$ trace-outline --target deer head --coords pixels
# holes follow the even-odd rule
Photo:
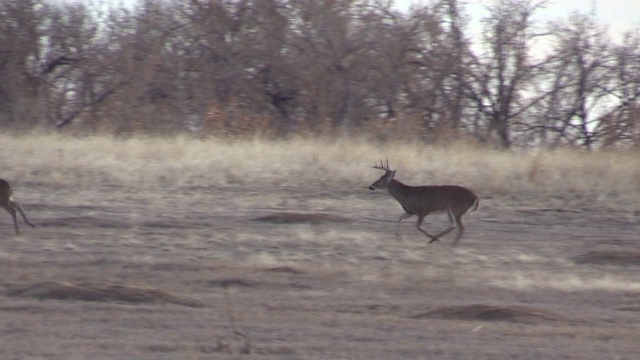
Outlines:
[[[379,179],[369,186],[369,190],[382,189],[386,189],[389,182],[395,177],[396,171],[390,169],[387,158],[386,165],[382,163],[382,160],[380,161],[380,165],[375,165],[371,167],[373,168],[383,170],[386,172],[382,175]]]

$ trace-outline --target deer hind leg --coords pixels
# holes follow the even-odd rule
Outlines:
[[[412,214],[407,213],[403,213],[399,218],[397,222],[396,230],[395,234],[396,240],[400,241],[401,240],[400,233],[400,227],[401,221],[412,216]]]
[[[464,233],[465,229],[464,225],[463,225],[461,217],[462,217],[462,214],[461,214],[454,217],[455,222],[458,230],[456,237],[453,244],[454,248],[457,245],[459,241],[462,237]]]
[[[423,215],[418,215],[418,219],[416,225],[417,229],[423,233],[431,239],[431,240],[429,243],[436,241],[437,239],[433,236],[421,228],[420,226],[422,223],[426,215],[422,216]]]
[[[438,240],[438,239],[454,230],[457,227],[454,227],[454,215],[453,215],[451,210],[448,210],[447,212],[449,219],[449,227],[441,232],[434,236],[430,242],[430,243]]]

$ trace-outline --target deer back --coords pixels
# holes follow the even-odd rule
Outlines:
[[[463,213],[473,206],[478,196],[470,190],[461,186],[451,185],[429,186],[408,186],[394,179],[389,184],[388,191],[402,206],[407,213],[419,215],[425,215],[430,213],[447,211],[450,209],[457,213]]]

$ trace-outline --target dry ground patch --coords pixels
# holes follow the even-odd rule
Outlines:
[[[639,225],[640,171],[637,154],[560,151],[552,153],[510,153],[460,146],[446,147],[300,139],[283,142],[206,140],[182,138],[116,140],[102,137],[78,139],[43,136],[16,138],[0,136],[1,177],[13,182],[16,196],[38,228],[23,228],[22,236],[14,236],[9,214],[0,215],[0,359],[84,359],[88,358],[185,359],[240,358],[307,359],[474,358],[497,359],[635,359],[640,331]],[[467,234],[457,249],[451,249],[451,236],[429,246],[409,218],[402,227],[403,242],[394,240],[394,224],[402,209],[389,195],[365,189],[380,175],[368,166],[386,157],[405,183],[457,183],[474,189],[481,197],[479,212],[466,218]],[[426,227],[446,227],[446,216],[427,216]]]

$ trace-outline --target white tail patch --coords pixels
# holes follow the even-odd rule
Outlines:
[[[477,196],[476,198],[469,214],[472,215],[475,213],[478,208],[479,204],[479,199]]]

